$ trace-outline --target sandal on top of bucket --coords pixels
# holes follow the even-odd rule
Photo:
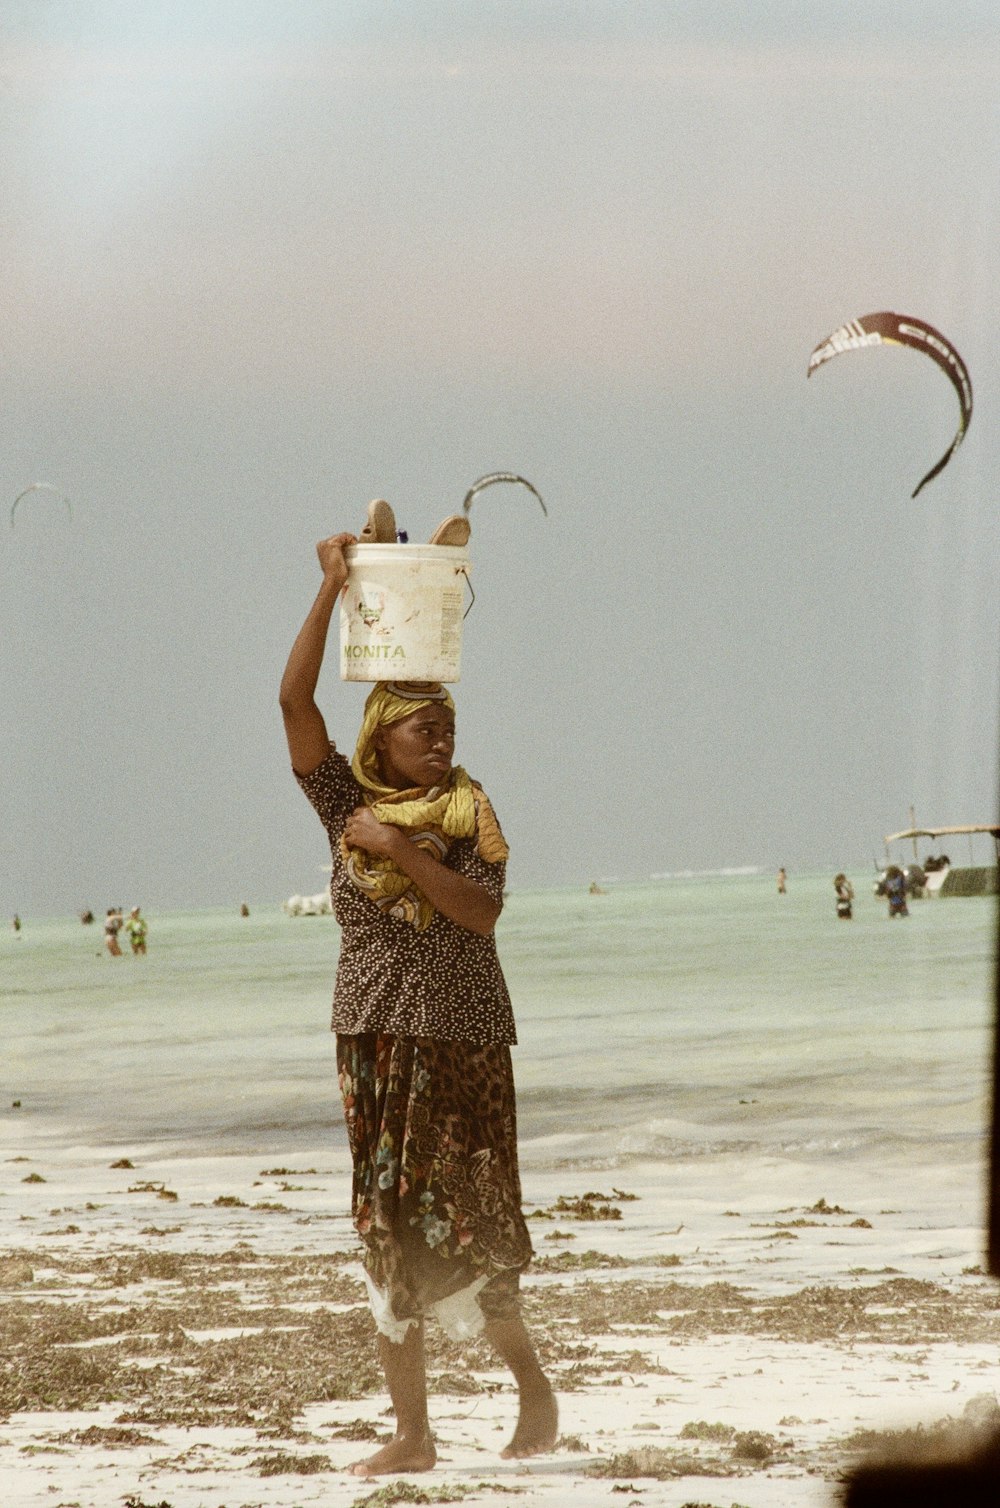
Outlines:
[[[360,543],[397,543],[396,523],[393,511],[387,501],[380,499],[369,502],[367,522],[361,530],[358,537]]]
[[[470,524],[468,519],[460,515],[452,515],[444,519],[428,540],[431,545],[456,547],[462,547],[467,544],[470,536]]]

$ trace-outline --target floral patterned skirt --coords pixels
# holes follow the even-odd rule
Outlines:
[[[393,1340],[401,1340],[409,1324],[434,1311],[454,1334],[471,1333],[486,1320],[506,1318],[517,1310],[519,1277],[533,1253],[522,1211],[517,1155],[515,1097],[509,1047],[400,1037],[373,1033],[337,1036],[338,1073],[353,1164],[352,1217],[365,1246],[365,1263],[378,1327]],[[467,1290],[475,1295],[476,1319],[453,1328],[446,1317]]]

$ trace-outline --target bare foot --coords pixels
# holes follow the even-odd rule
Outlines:
[[[367,1478],[385,1474],[429,1471],[436,1464],[436,1450],[431,1436],[427,1435],[414,1441],[404,1436],[397,1436],[368,1459],[352,1463],[348,1469],[350,1473],[358,1477]]]
[[[556,1398],[549,1383],[544,1380],[544,1387],[522,1391],[521,1396],[518,1422],[510,1442],[500,1453],[502,1458],[524,1458],[548,1452],[554,1447],[558,1436],[558,1410]]]

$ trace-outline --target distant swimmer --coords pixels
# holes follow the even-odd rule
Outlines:
[[[12,928],[15,934],[19,934],[22,926],[21,920],[18,914],[15,914],[12,919]]]
[[[80,914],[80,920],[83,925],[90,925],[94,923],[94,913],[88,908]]]
[[[779,895],[783,895],[787,893],[787,877],[785,868],[781,867],[778,871],[777,876],[777,891]]]
[[[122,956],[122,951],[117,937],[123,922],[122,912],[112,907],[107,910],[104,925],[104,944],[109,955],[116,957]]]
[[[589,889],[589,894],[594,895],[605,895],[607,892],[597,884],[596,880],[591,882]]]
[[[854,895],[854,890],[852,884],[842,872],[835,875],[834,882],[836,901],[836,916],[841,919],[852,919],[852,907]]]
[[[247,919],[250,915],[249,909],[246,903],[242,903],[240,909],[240,916]]]
[[[136,955],[145,955],[147,951],[146,938],[148,930],[147,923],[140,913],[140,909],[137,905],[131,909],[129,917],[125,925],[125,929],[129,937],[132,953]]]

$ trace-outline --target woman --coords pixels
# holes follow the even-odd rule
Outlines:
[[[352,763],[334,749],[314,698],[333,609],[348,577],[343,551],[356,537],[342,532],[316,546],[324,579],[284,669],[280,698],[293,771],[328,831],[333,862],[331,893],[342,936],[333,1007],[339,1077],[354,1168],[352,1213],[365,1247],[365,1270],[382,1363],[397,1422],[393,1441],[351,1469],[360,1476],[429,1470],[437,1459],[427,1413],[423,1320],[432,1312],[455,1337],[484,1332],[514,1374],[519,1390],[519,1418],[504,1457],[527,1457],[553,1448],[557,1433],[557,1405],[520,1315],[517,1284],[532,1252],[521,1210],[510,1046],[517,1038],[493,934],[502,903],[507,848],[485,794],[452,762],[455,735],[453,699],[437,684],[380,683],[372,690]]]
[[[834,884],[836,900],[836,916],[841,919],[852,919],[852,912],[854,893],[853,886],[844,873],[840,872],[834,878]]]
[[[147,943],[148,925],[145,919],[141,917],[140,907],[136,906],[131,909],[129,919],[124,923],[129,939],[133,955],[145,955],[147,951]]]
[[[107,951],[111,956],[120,957],[122,952],[118,939],[118,934],[123,924],[123,916],[119,908],[107,908],[104,926],[104,944]]]

